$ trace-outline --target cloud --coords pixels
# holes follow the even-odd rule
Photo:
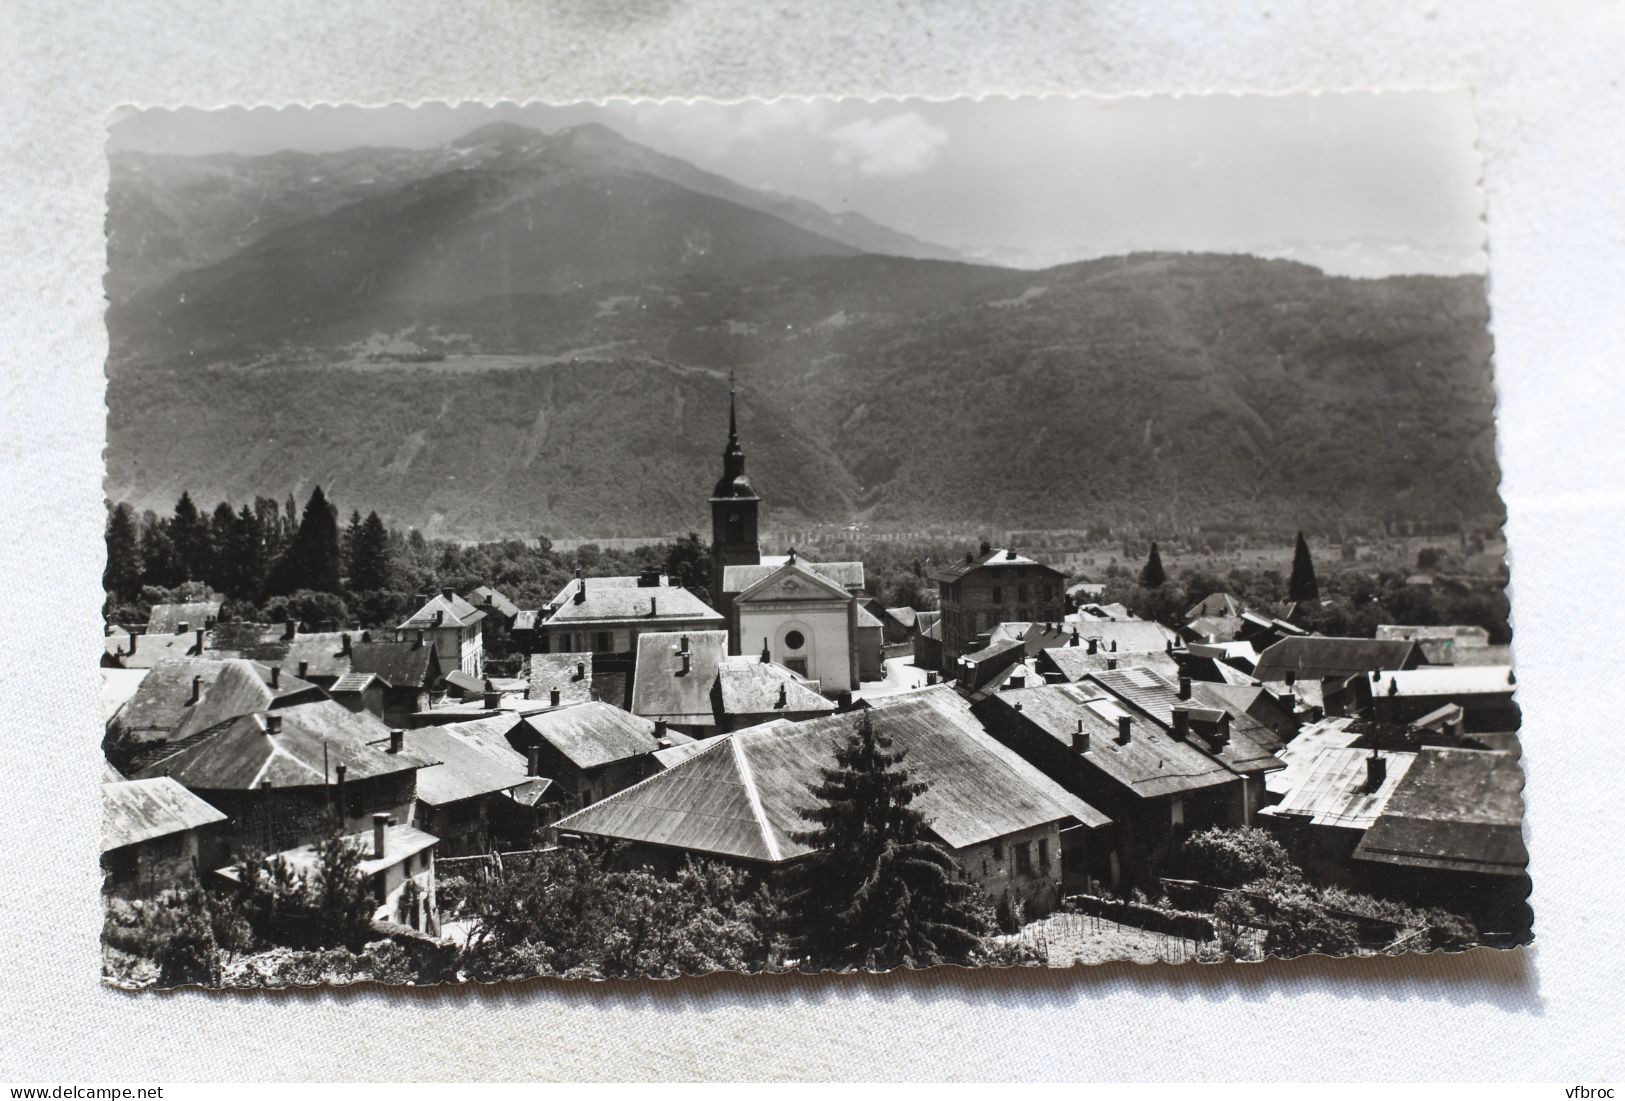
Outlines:
[[[912,110],[880,119],[860,118],[828,132],[825,137],[836,145],[833,156],[836,165],[866,176],[905,176],[922,171],[933,162],[948,139],[948,133]]]

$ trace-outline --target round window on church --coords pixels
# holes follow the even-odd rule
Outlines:
[[[801,632],[796,630],[791,630],[784,636],[784,642],[787,649],[794,651],[801,650],[805,645],[805,638]]]

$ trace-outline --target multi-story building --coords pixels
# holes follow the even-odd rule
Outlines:
[[[933,570],[930,578],[938,583],[940,597],[941,671],[951,675],[960,656],[978,648],[978,635],[986,635],[1001,622],[1057,622],[1065,618],[1064,589],[1066,574],[1010,549],[994,548],[984,543],[979,554],[968,554],[963,562]]]

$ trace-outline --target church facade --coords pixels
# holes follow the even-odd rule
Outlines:
[[[759,539],[760,498],[745,470],[745,454],[739,439],[736,395],[730,386],[729,437],[723,455],[723,471],[709,498],[712,515],[712,560],[710,590],[712,604],[727,622],[730,654],[758,653],[818,683],[827,696],[856,689],[860,679],[857,597],[864,593],[862,563],[816,563],[798,559],[793,550],[784,556],[762,556]]]

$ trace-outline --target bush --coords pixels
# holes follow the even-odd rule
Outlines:
[[[1190,835],[1174,856],[1174,865],[1186,876],[1218,887],[1236,887],[1262,879],[1285,881],[1301,880],[1302,873],[1281,844],[1267,831],[1257,826],[1231,830],[1215,827]]]
[[[103,946],[154,963],[157,969],[156,982],[165,987],[193,984],[219,985],[220,963],[208,901],[200,888],[166,891],[149,900],[108,899],[104,921]]]
[[[1266,946],[1269,954],[1281,958],[1289,958],[1314,952],[1345,956],[1358,948],[1358,931],[1353,921],[1330,915],[1319,891],[1298,879],[1258,880],[1226,895],[1215,907],[1214,919],[1232,926],[1250,926],[1267,930]]]

